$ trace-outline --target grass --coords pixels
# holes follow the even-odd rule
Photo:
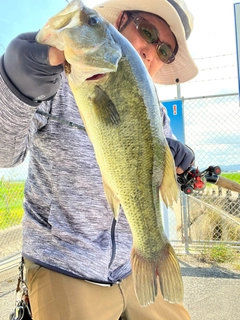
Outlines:
[[[219,263],[234,262],[238,262],[234,260],[236,259],[236,251],[230,247],[225,244],[221,243],[214,245],[211,247],[206,248],[206,247],[202,250],[199,257],[201,261],[209,263]]]
[[[232,265],[234,270],[238,271],[239,273],[240,271],[240,253],[238,252],[237,251],[236,257],[233,262]]]
[[[205,248],[199,253],[201,254],[197,254],[197,259],[202,262],[214,265],[228,269],[233,271],[240,272],[240,257],[239,250],[234,249],[227,245],[222,243],[218,243],[220,244],[213,245],[212,247]]]
[[[230,180],[240,184],[240,172],[234,172],[228,173],[224,172],[220,174],[222,175],[221,176],[226,178]],[[214,185],[211,183],[207,182],[207,187],[212,188],[213,188]],[[215,187],[217,187],[216,185]]]
[[[221,176],[222,176],[236,182],[240,184],[240,172],[236,172],[234,173],[222,173]]]
[[[5,229],[11,226],[20,224],[22,219],[23,213],[23,209],[24,187],[24,181],[7,181],[1,178],[0,183],[0,229]]]

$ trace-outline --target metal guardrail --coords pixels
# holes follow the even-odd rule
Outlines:
[[[21,253],[19,252],[12,256],[7,258],[7,259],[0,261],[0,275],[3,272],[7,271],[18,266],[20,262],[21,257]]]

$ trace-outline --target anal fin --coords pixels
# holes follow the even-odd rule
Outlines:
[[[119,213],[120,207],[120,203],[118,199],[109,187],[104,181],[103,184],[103,185],[106,197],[109,204],[113,212],[114,216],[115,219],[118,220]]]

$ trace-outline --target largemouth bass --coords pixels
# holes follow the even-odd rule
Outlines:
[[[162,121],[158,99],[154,85],[143,63],[138,54],[132,46],[115,28],[106,21],[95,11],[86,7],[79,1],[72,1],[58,14],[51,18],[38,34],[36,39],[40,43],[51,45],[64,52],[68,68],[68,82],[73,93],[86,129],[95,151],[96,157],[101,172],[106,198],[117,220],[121,205],[129,223],[133,238],[132,260],[132,271],[136,295],[141,306],[145,306],[154,302],[157,295],[159,283],[163,298],[173,303],[183,301],[183,284],[179,264],[173,249],[164,232],[162,224],[160,194],[167,206],[177,199],[178,193],[174,162],[163,132]]]

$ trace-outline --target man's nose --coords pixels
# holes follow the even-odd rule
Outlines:
[[[141,49],[141,54],[143,58],[149,60],[147,61],[152,61],[156,56],[157,55],[156,50],[156,45],[152,44],[146,44],[142,50]]]

